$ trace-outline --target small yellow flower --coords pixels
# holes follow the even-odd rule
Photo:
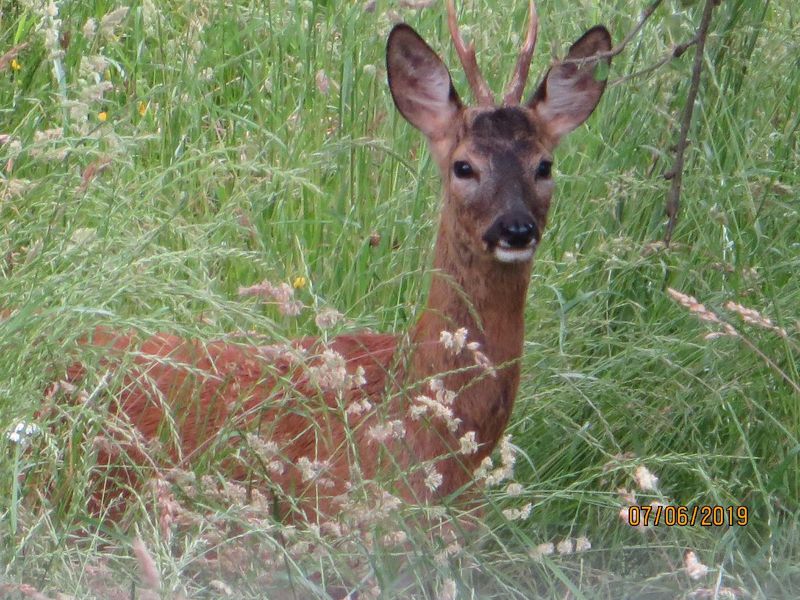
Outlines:
[[[140,101],[138,105],[138,112],[141,117],[144,117],[147,111],[147,105],[144,101]]]
[[[11,69],[14,71],[20,71],[22,67],[21,63],[16,59],[13,59],[10,64]]]
[[[108,113],[105,111],[101,111],[98,115],[98,120],[101,122],[106,122],[108,118]]]
[[[293,281],[293,287],[296,289],[300,289],[304,288],[307,284],[307,279],[303,276],[297,276]]]

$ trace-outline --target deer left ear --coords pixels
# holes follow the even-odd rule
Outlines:
[[[551,68],[527,105],[538,114],[556,141],[583,123],[591,114],[597,105],[605,88],[607,68],[610,63],[610,58],[592,59],[594,55],[609,51],[612,47],[610,34],[604,26],[596,26],[588,31],[572,45],[564,62],[560,62]],[[583,65],[580,60],[587,59]]]

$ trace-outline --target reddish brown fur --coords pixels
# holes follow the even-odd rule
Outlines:
[[[110,357],[100,362],[115,369],[127,352],[132,364],[126,365],[109,413],[124,425],[131,424],[148,440],[160,440],[160,455],[154,469],[162,472],[173,466],[187,468],[218,443],[226,453],[231,442],[243,443],[240,432],[253,432],[278,445],[284,473],[270,473],[270,489],[295,490],[298,498],[311,493],[315,505],[345,492],[344,484],[352,479],[345,445],[345,423],[336,393],[319,389],[308,377],[308,367],[320,362],[314,357],[321,344],[311,337],[297,341],[293,347],[307,351],[308,365],[285,358],[274,359],[275,348],[218,342],[205,344],[162,333],[143,340],[99,327],[85,344],[109,350]],[[382,333],[337,336],[327,347],[346,357],[348,372],[353,373],[361,366],[366,384],[344,393],[344,407],[360,396],[378,404],[383,397],[388,373],[398,373],[394,360],[396,337]],[[325,475],[337,485],[318,498],[314,485],[303,481],[297,463],[301,457],[332,463]],[[97,462],[110,467],[109,474],[127,484],[137,484],[133,469],[117,466],[125,461],[102,447]],[[227,475],[234,479],[248,480],[259,467],[225,458]],[[135,443],[127,442],[122,445],[130,461],[145,466],[152,465],[153,457]],[[373,476],[377,459],[375,448],[364,448],[359,463],[366,476]],[[96,501],[98,509],[119,494],[119,488],[102,488]],[[80,380],[85,370],[78,363],[68,371],[70,381]],[[120,427],[113,427],[110,434],[118,441],[126,436],[112,433]],[[357,426],[359,419],[348,418],[349,427]]]

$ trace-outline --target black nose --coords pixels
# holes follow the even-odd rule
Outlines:
[[[523,247],[528,245],[533,240],[536,229],[535,223],[531,220],[514,219],[507,222],[501,222],[501,239],[503,239],[512,247]]]
[[[538,228],[531,214],[526,211],[513,211],[499,216],[483,236],[484,241],[491,247],[499,245],[508,248],[523,248],[529,246],[534,240],[538,241],[540,237]]]

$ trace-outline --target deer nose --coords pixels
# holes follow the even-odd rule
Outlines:
[[[505,241],[512,247],[523,247],[529,245],[535,236],[536,226],[532,220],[513,220],[509,222],[501,224],[501,239]]]
[[[526,248],[534,242],[539,240],[540,236],[538,228],[531,214],[527,211],[520,210],[507,213],[498,217],[483,237],[488,246],[516,249]]]

